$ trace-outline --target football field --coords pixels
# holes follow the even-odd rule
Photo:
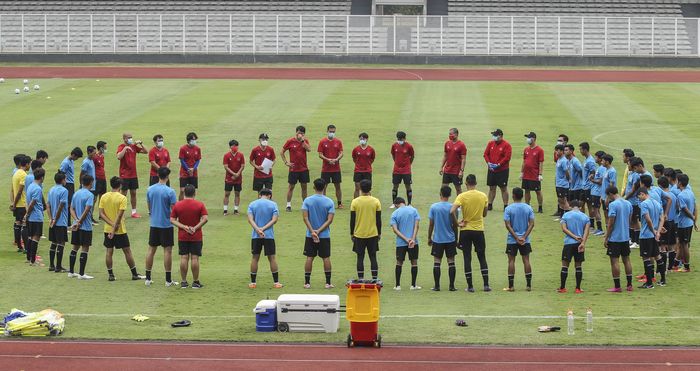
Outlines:
[[[0,311],[55,309],[66,315],[66,338],[343,343],[350,327],[342,315],[338,334],[255,333],[253,309],[257,301],[288,293],[338,294],[345,301],[344,282],[355,275],[355,258],[349,236],[349,206],[353,191],[351,149],[356,146],[358,133],[365,131],[378,156],[374,166],[374,195],[382,201],[384,226],[379,251],[380,277],[386,283],[381,295],[380,333],[386,343],[700,345],[697,273],[670,273],[667,286],[613,295],[604,291],[613,284],[601,237],[590,236],[584,267],[583,295],[557,294],[563,236],[559,224],[549,216],[555,209],[552,151],[559,133],[567,134],[574,145],[587,140],[593,152],[601,150],[611,153],[622,181],[621,149],[632,147],[648,166],[658,163],[684,170],[693,185],[700,168],[697,146],[700,141],[700,84],[421,81],[136,79],[32,79],[30,84],[41,84],[41,90],[15,95],[13,89],[22,86],[21,81],[8,79],[0,88],[0,127],[4,170],[0,185],[8,193],[13,154],[48,151],[46,191],[52,186],[53,173],[75,145],[84,149],[102,139],[109,144],[104,164],[109,178],[119,169],[115,153],[123,132],[130,132],[150,148],[154,134],[162,134],[173,158],[190,130],[197,133],[202,151],[197,199],[204,201],[211,217],[204,229],[204,247],[201,268],[202,290],[165,288],[161,251],[155,257],[152,288],[131,280],[121,252],[114,252],[116,282],[107,282],[101,224],[96,226],[87,271],[95,280],[79,281],[28,265],[12,245],[10,210],[0,213],[3,229],[0,253]],[[428,207],[437,200],[441,179],[438,173],[448,129],[456,126],[468,148],[466,172],[476,174],[483,192],[487,167],[481,155],[493,129],[501,128],[513,147],[509,188],[517,185],[526,132],[535,131],[545,152],[544,214],[537,214],[532,238],[533,292],[527,292],[520,257],[516,262],[515,292],[501,292],[507,285],[503,209],[499,194],[486,220],[487,255],[493,292],[466,293],[461,253],[457,257],[457,292],[431,292],[433,263],[427,243]],[[257,290],[248,290],[251,230],[244,216],[222,216],[224,171],[221,163],[230,139],[237,139],[247,158],[260,133],[268,133],[277,155],[298,124],[305,125],[314,150],[308,156],[313,180],[321,171],[315,147],[330,122],[338,126],[337,135],[344,143],[346,156],[342,161],[344,210],[338,210],[331,229],[334,290],[325,290],[322,264],[317,258],[309,291],[303,289],[304,235],[299,187],[295,192],[292,213],[284,212],[287,172],[281,160],[274,166],[274,198],[282,212],[275,228],[282,289],[274,290],[266,259],[261,259]],[[394,292],[395,239],[389,227],[392,161],[389,151],[397,130],[404,130],[417,151],[413,169],[414,205],[421,214],[419,278],[422,291],[409,291],[410,269],[404,268],[403,291]],[[148,218],[126,221],[139,273],[143,272],[148,236]],[[538,334],[537,325],[566,326],[566,310],[576,313],[576,334]],[[146,217],[145,195],[149,167],[146,155],[137,157],[140,183],[138,209]],[[252,169],[246,165],[241,204],[243,211],[256,196],[252,189]],[[587,307],[593,310],[595,331],[586,334],[584,320]],[[644,272],[637,250],[633,250],[634,275]],[[189,328],[171,328],[169,323],[183,319],[193,321]],[[39,253],[47,263],[49,241],[41,239]],[[137,313],[152,317],[141,324],[129,319]],[[469,327],[455,327],[454,320],[465,319]],[[447,270],[443,262],[442,281],[446,288]],[[477,289],[482,285],[480,275],[473,278]]]

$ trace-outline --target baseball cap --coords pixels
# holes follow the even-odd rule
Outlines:
[[[495,136],[503,136],[503,131],[501,129],[497,129],[491,132],[491,134]]]
[[[525,137],[530,138],[537,138],[537,137],[536,133],[531,131],[531,132],[528,133],[524,135]]]
[[[269,139],[269,137],[267,133],[262,133],[259,135],[259,139],[265,139],[265,140]]]

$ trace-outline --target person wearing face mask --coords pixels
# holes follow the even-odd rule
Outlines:
[[[365,179],[372,181],[372,165],[376,156],[375,150],[368,143],[368,134],[363,132],[364,133],[359,134],[359,145],[353,149],[352,154],[353,162],[355,163],[354,174],[353,178],[355,185],[354,198],[352,199],[359,197],[360,193],[360,182]]]
[[[449,131],[448,141],[445,142],[444,147],[444,155],[442,161],[441,169],[439,173],[442,177],[442,185],[447,186],[453,184],[458,195],[462,192],[463,174],[466,162],[467,149],[465,144],[459,138],[459,132],[457,128],[451,128]]]
[[[483,156],[488,166],[487,177],[487,186],[489,187],[488,202],[488,209],[491,210],[493,209],[492,205],[496,194],[496,187],[500,187],[504,208],[507,207],[509,198],[507,186],[509,175],[509,164],[512,154],[512,146],[507,141],[503,139],[503,132],[500,128],[491,132],[492,139],[486,146]]]
[[[240,193],[242,189],[242,173],[245,166],[245,157],[239,150],[239,143],[236,139],[229,141],[229,146],[230,150],[226,152],[223,158],[223,164],[225,171],[225,193],[223,201],[223,212],[224,216],[228,216],[228,211],[229,197],[232,190],[234,191],[234,215],[239,214],[240,197]]]
[[[134,140],[132,134],[128,133],[123,133],[123,143],[118,146],[116,155],[120,162],[119,171],[119,176],[122,180],[122,185],[121,192],[125,195],[130,192],[131,214],[131,218],[138,218],[142,217],[137,212],[137,199],[136,192],[139,187],[138,180],[138,176],[136,166],[136,157],[138,153],[144,154],[148,153],[140,140]]]
[[[275,162],[276,157],[274,149],[268,145],[269,136],[265,133],[259,134],[259,146],[256,146],[251,152],[249,158],[249,162],[254,169],[255,167],[253,182],[253,190],[258,192],[264,188],[267,189],[272,190],[273,180],[272,168],[268,174],[266,174],[262,171],[263,169],[262,164],[265,159]]]
[[[391,154],[394,161],[394,165],[392,177],[392,182],[393,186],[392,191],[392,200],[396,199],[398,195],[398,190],[402,180],[405,186],[407,197],[406,201],[409,206],[412,204],[412,173],[411,166],[415,158],[415,154],[413,146],[406,141],[406,132],[400,131],[395,134],[397,139],[391,148]],[[396,207],[392,203],[391,208]]]
[[[180,189],[179,200],[183,200],[185,187],[188,185],[192,185],[196,190],[198,187],[198,168],[201,158],[201,149],[197,145],[198,136],[193,132],[191,132],[186,135],[186,144],[181,147],[179,151],[179,159],[181,164],[180,175]]]
[[[100,197],[106,193],[107,191],[106,177],[104,161],[104,154],[107,149],[107,143],[103,141],[98,141],[96,144],[97,151],[93,157],[93,161],[95,165],[95,173],[96,183],[95,188],[96,196]]]
[[[544,151],[536,142],[537,135],[533,131],[525,135],[528,146],[523,150],[523,160],[520,177],[522,181],[521,187],[525,190],[525,203],[530,204],[531,197],[530,192],[535,191],[538,203],[538,213],[543,213],[543,198],[541,190],[541,184],[543,171],[544,155]]]
[[[564,134],[560,134],[558,137],[556,145],[560,145],[565,146],[568,144],[568,140],[569,140],[568,136]],[[560,155],[555,149],[553,156],[555,164],[563,154]]]
[[[327,126],[327,137],[320,140],[318,147],[319,156],[323,161],[322,165],[321,178],[328,184],[333,183],[335,188],[338,205],[337,209],[343,209],[342,200],[342,192],[341,188],[342,178],[341,174],[340,161],[343,157],[343,145],[341,140],[336,138],[336,127],[331,124]]]
[[[289,169],[288,180],[288,186],[286,211],[291,213],[291,202],[296,184],[300,182],[301,188],[302,202],[307,196],[307,186],[310,181],[310,177],[307,162],[307,153],[312,151],[308,140],[305,136],[306,128],[300,125],[296,127],[296,132],[295,136],[287,140],[284,145],[281,154],[282,160]],[[288,150],[290,157],[288,162],[285,154]]]
[[[149,161],[151,166],[150,171],[150,177],[149,186],[153,185],[159,182],[158,174],[157,172],[160,167],[170,167],[171,160],[169,152],[164,146],[164,137],[160,134],[158,134],[153,137],[154,146],[149,152]],[[168,186],[170,186],[168,181]]]

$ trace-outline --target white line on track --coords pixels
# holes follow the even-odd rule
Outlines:
[[[603,366],[684,366],[689,367],[700,366],[700,363],[678,363],[656,362],[597,362],[593,360],[582,362],[575,362],[557,361],[553,362],[541,361],[451,361],[429,360],[399,360],[343,359],[296,359],[274,358],[203,358],[181,357],[153,357],[119,356],[94,356],[72,355],[21,355],[1,354],[0,358],[41,359],[63,359],[106,360],[151,361],[163,361],[218,362],[242,362],[265,363],[279,362],[298,363],[332,363],[369,364],[431,364],[454,365],[545,365],[572,366],[588,366],[592,365]]]
[[[528,316],[506,315],[485,315],[453,314],[448,313],[444,314],[427,314],[405,315],[381,315],[380,318],[387,319],[418,318],[443,318],[454,317],[478,319],[494,319],[498,320],[502,319],[506,320],[519,319],[559,319],[566,318],[566,316],[554,315],[532,315]],[[607,320],[700,320],[700,316],[598,316],[594,319]],[[254,318],[254,315],[176,315],[169,314],[162,315],[155,314],[147,316],[155,318],[161,317],[166,318],[184,317],[202,319],[231,319]],[[74,317],[117,318],[131,317],[133,315],[127,314],[118,314],[114,313],[110,314],[88,313],[64,313],[64,317]]]
[[[423,79],[421,75],[405,70],[401,69],[396,69],[394,70],[398,71],[411,75],[415,77],[419,80],[422,81]]]
[[[593,137],[593,142],[599,145],[607,148],[616,150],[621,152],[624,149],[605,144],[599,141],[600,138],[605,136],[622,132],[633,131],[638,131],[646,128],[627,128],[625,129],[619,129],[601,133]],[[644,153],[649,156],[666,158],[682,160],[697,162],[700,159],[696,158],[690,158],[686,157],[672,156],[662,154]]]

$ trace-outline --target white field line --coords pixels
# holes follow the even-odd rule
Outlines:
[[[619,129],[601,133],[593,137],[593,142],[601,146],[621,152],[624,149],[605,144],[599,141],[600,138],[605,136],[622,132],[633,131],[639,131],[641,128],[628,128],[624,129]],[[700,159],[696,158],[692,158],[675,156],[671,156],[663,154],[656,154],[643,152],[639,152],[649,156],[681,160],[697,162]]]
[[[512,315],[485,315],[463,314],[427,314],[405,315],[381,315],[380,318],[387,319],[420,318],[438,318],[442,319],[454,317],[462,318],[508,320],[517,319],[563,319],[567,316],[553,315],[528,315],[524,316]],[[600,320],[700,320],[700,316],[597,316],[593,319]],[[179,318],[216,319],[231,319],[254,318],[254,315],[203,315],[156,314],[147,316],[155,318]],[[131,317],[134,315],[128,314],[120,314],[114,313],[110,314],[90,313],[64,313],[65,317],[111,318],[118,318]]]

